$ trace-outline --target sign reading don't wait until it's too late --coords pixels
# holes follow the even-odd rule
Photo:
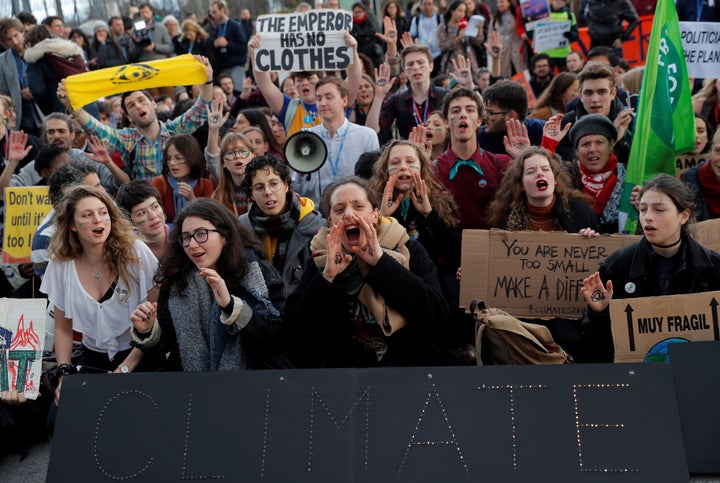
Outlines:
[[[253,60],[255,67],[261,72],[280,71],[294,72],[301,71],[324,71],[345,70],[353,61],[352,49],[345,44],[345,33],[352,29],[352,15],[347,11],[323,9],[300,13],[280,15],[262,15],[257,18],[257,31],[260,36],[260,46],[255,52]]]

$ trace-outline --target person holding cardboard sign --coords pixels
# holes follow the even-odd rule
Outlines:
[[[509,167],[488,209],[491,226],[514,231],[565,231],[571,233],[579,233],[587,238],[598,236],[598,218],[588,204],[586,195],[574,188],[568,175],[562,167],[559,157],[540,147],[530,147],[523,152]],[[536,322],[547,326],[556,342],[573,356],[577,362],[596,362],[593,352],[581,334],[579,321],[558,318]]]
[[[583,322],[585,332],[604,355],[606,362],[613,362],[614,350],[608,307],[612,298],[618,299],[705,292],[720,289],[720,255],[704,247],[690,237],[687,224],[693,219],[694,201],[690,189],[679,179],[662,173],[648,182],[640,192],[639,219],[645,235],[640,241],[624,247],[609,256],[595,273],[585,279],[581,291],[588,304],[588,309]]]

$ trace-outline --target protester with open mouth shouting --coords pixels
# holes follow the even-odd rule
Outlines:
[[[422,245],[407,236],[406,229],[394,219],[381,216],[375,195],[360,178],[348,178],[331,184],[323,195],[321,206],[330,227],[322,229],[312,240],[313,263],[307,266],[298,287],[289,297],[284,316],[292,335],[291,358],[300,367],[357,367],[442,364],[437,342],[444,336],[448,308],[440,289],[435,268]]]
[[[71,361],[73,349],[73,330],[82,333],[82,351],[79,365],[81,372],[133,372],[142,362],[142,353],[131,347],[130,316],[134,307],[146,300],[155,301],[157,293],[153,290],[153,278],[158,261],[148,247],[136,237],[130,225],[112,199],[103,189],[91,186],[77,185],[66,190],[58,208],[55,221],[57,230],[49,246],[50,258],[40,290],[48,295],[49,302],[54,306],[55,328],[55,353],[61,376],[77,372]],[[55,408],[60,400],[61,378],[55,394]]]
[[[620,200],[623,190],[626,168],[618,159],[613,150],[618,134],[616,127],[607,116],[600,114],[587,114],[574,123],[569,131],[569,135],[577,151],[577,161],[566,162],[564,167],[570,175],[573,185],[587,195],[591,206],[598,217],[601,233],[617,233],[619,229],[618,224]],[[550,119],[544,129],[543,146],[549,147],[553,151],[558,141],[568,133],[568,124],[560,129],[562,116],[558,115]]]
[[[489,209],[491,226],[511,230],[562,231],[573,233],[587,232],[582,229],[599,230],[597,217],[588,203],[588,197],[573,187],[569,176],[561,167],[559,157],[540,147],[529,147],[509,167]]]
[[[451,309],[450,327],[452,332],[452,346],[456,348],[473,343],[475,320],[459,308],[459,285],[456,275],[460,263],[461,237],[458,209],[451,193],[438,181],[426,152],[413,142],[398,140],[387,145],[375,165],[375,172],[369,183],[370,188],[381,200],[380,213],[384,216],[392,216],[407,229],[409,236],[422,244],[436,267],[442,292]]]
[[[489,208],[490,226],[515,231],[523,230],[534,231],[565,231],[571,233],[579,233],[585,237],[597,236],[598,224],[597,217],[588,203],[586,195],[573,187],[570,178],[561,166],[559,158],[543,148],[530,146],[509,167],[501,183]],[[555,341],[578,362],[598,362],[598,357],[581,334],[580,321],[555,318],[538,322],[549,327]]]

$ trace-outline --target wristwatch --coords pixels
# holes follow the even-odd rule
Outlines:
[[[128,366],[124,364],[122,364],[118,366],[118,367],[121,373],[125,374],[130,373],[130,370]]]

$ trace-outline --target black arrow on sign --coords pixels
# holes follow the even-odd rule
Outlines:
[[[714,336],[714,340],[720,340],[720,327],[718,321],[718,314],[717,310],[718,302],[713,297],[710,303],[712,314],[713,324]]]
[[[632,315],[633,311],[632,307],[628,304],[625,310],[627,318],[628,333],[629,345],[630,351],[635,351],[635,346],[633,326],[633,320]]]

